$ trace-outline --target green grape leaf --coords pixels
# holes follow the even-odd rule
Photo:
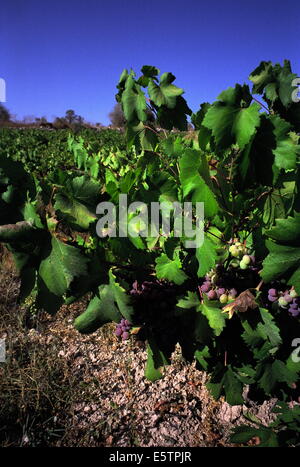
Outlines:
[[[271,344],[275,347],[279,347],[279,346],[282,342],[282,340],[280,336],[280,331],[275,322],[273,317],[269,311],[265,309],[261,308],[260,307],[260,312],[263,323],[258,323],[257,328],[258,331],[265,341],[266,340],[268,339]]]
[[[265,260],[263,262],[263,268],[260,274],[264,281],[267,282],[277,279],[286,274],[289,278],[288,283],[290,285],[294,285],[297,293],[300,293],[300,247],[297,247],[282,245],[276,243],[268,240],[266,243],[269,253]]]
[[[257,373],[260,377],[258,381],[258,385],[264,390],[267,395],[271,395],[278,383],[285,383],[289,385],[297,380],[297,375],[292,371],[288,369],[285,363],[280,360],[276,360],[272,363],[263,362],[258,365],[257,369]]]
[[[198,277],[203,277],[208,271],[214,267],[218,256],[217,253],[218,245],[208,238],[208,234],[204,234],[204,241],[202,245],[196,249],[196,257],[198,261],[199,265],[198,272],[197,271]]]
[[[99,288],[99,295],[94,296],[90,302],[86,310],[79,316],[75,319],[74,323],[74,327],[81,333],[92,333],[94,332],[105,323],[113,321],[118,322],[122,316],[116,305],[115,305],[113,288],[108,285],[101,285]]]
[[[150,78],[157,77],[155,76],[159,75],[160,71],[159,69],[153,66],[145,65],[144,65],[141,70],[142,74],[147,77]]]
[[[197,150],[190,149],[186,149],[182,157],[179,162],[180,172],[180,179],[185,197],[190,196],[193,203],[200,202],[204,202],[204,209],[205,217],[213,217],[218,213],[219,207],[214,193],[212,190],[212,185],[206,182],[199,172],[202,165],[201,157],[207,157]]]
[[[286,108],[292,103],[292,94],[296,86],[291,84],[297,76],[291,72],[291,66],[289,60],[284,60],[284,65],[276,64],[273,66],[272,62],[268,62],[262,61],[258,67],[250,74],[249,78],[253,83],[253,87],[252,92],[262,94],[265,92],[265,97],[273,103],[279,99]]]
[[[279,445],[277,434],[270,428],[266,428],[262,427],[258,428],[254,428],[250,426],[245,425],[241,425],[233,428],[232,433],[230,437],[230,442],[233,443],[243,444],[246,443],[256,436],[260,440],[259,445],[261,447],[278,447]]]
[[[175,109],[177,97],[183,94],[183,90],[170,83],[172,82],[168,75],[171,73],[165,73],[161,76],[161,80],[159,85],[155,83],[153,79],[150,80],[148,87],[149,97],[154,103],[157,107],[165,106],[170,109]]]
[[[47,257],[42,260],[40,264],[39,271],[40,276],[51,293],[58,296],[62,296],[66,292],[74,277],[87,274],[87,265],[88,259],[83,256],[77,248],[63,243],[56,238],[52,236],[51,245],[51,249],[48,253]]]
[[[181,268],[182,267],[180,259],[177,257],[171,261],[166,254],[162,254],[161,256],[156,259],[156,268],[155,268],[158,279],[166,279],[175,283],[179,285],[183,283],[187,278],[187,276]]]
[[[161,368],[166,366],[170,364],[170,361],[158,347],[154,339],[149,337],[147,344],[147,361],[145,371],[145,377],[151,381],[155,381],[163,377],[163,375],[161,372]]]
[[[272,69],[272,62],[268,62],[262,61],[258,67],[249,75],[249,80],[253,82],[253,86],[252,91],[255,94],[262,94],[265,87],[271,82],[273,78]]]
[[[241,86],[237,84],[235,88],[229,88],[218,96],[219,101],[215,102],[207,111],[202,123],[202,125],[212,130],[213,135],[216,141],[217,146],[221,149],[225,149],[229,147],[233,144],[238,144],[241,150],[249,143],[251,138],[255,132],[260,123],[260,106],[256,102],[250,105],[251,97],[247,85]]]
[[[69,222],[71,226],[80,229],[87,230],[92,222],[96,222],[97,218],[95,213],[96,209],[97,201],[99,199],[100,191],[100,185],[86,176],[80,176],[82,177],[77,177],[72,180],[68,180],[64,189],[60,189],[56,194],[54,208],[57,212],[58,216],[61,217]]]
[[[232,370],[230,366],[227,367],[227,370],[219,365],[212,375],[211,382],[207,383],[207,387],[217,401],[224,391],[227,402],[231,405],[239,405],[244,403],[242,393],[243,389],[243,385],[237,376],[236,372]]]
[[[241,336],[245,342],[250,348],[254,348],[259,347],[263,344],[264,340],[263,336],[261,334],[257,329],[253,329],[247,320],[242,320],[242,325],[245,330],[242,334]]]
[[[194,307],[198,307],[200,305],[200,301],[198,295],[194,292],[188,291],[188,296],[178,300],[177,306],[180,308],[187,309],[189,309]]]
[[[158,142],[158,138],[156,133],[154,129],[150,129],[151,127],[147,125],[147,129],[143,122],[139,122],[138,124],[131,125],[127,127],[126,132],[127,147],[129,150],[133,144],[136,148],[139,152],[139,150],[150,151],[154,151]]]
[[[294,212],[293,217],[289,216],[284,219],[276,219],[276,225],[270,229],[266,231],[266,235],[277,242],[287,245],[300,246],[300,213]]]
[[[207,145],[210,141],[212,133],[211,130],[206,127],[202,125],[203,120],[207,111],[211,106],[212,105],[208,103],[204,103],[200,105],[200,110],[196,113],[191,115],[191,120],[197,131],[198,129],[198,138],[199,148],[205,150]]]
[[[145,122],[147,119],[146,111],[147,107],[145,96],[141,90],[139,85],[135,83],[133,76],[129,76],[126,81],[125,88],[122,95],[122,104],[124,115],[126,120],[129,124],[133,123],[137,123],[138,121]]]
[[[122,317],[131,322],[133,317],[134,311],[130,303],[130,298],[123,287],[116,281],[116,277],[110,269],[109,274],[109,284],[101,285],[98,290],[98,294],[91,300],[87,308],[80,316],[75,319],[74,325],[77,330],[82,333],[90,333],[94,332],[105,323],[113,321],[119,322]]]
[[[215,336],[219,336],[225,327],[226,321],[225,322],[226,317],[224,313],[222,313],[222,309],[221,309],[207,301],[208,302],[200,304],[200,309],[202,313],[207,319],[209,323],[209,326],[213,329]]]
[[[206,371],[208,368],[208,364],[207,359],[211,358],[210,357],[210,354],[208,346],[206,346],[201,350],[196,350],[195,353],[195,359],[202,369]]]
[[[43,229],[43,223],[42,225],[41,219],[36,209],[37,202],[31,202],[27,201],[24,206],[22,210],[22,211],[24,218],[27,222],[32,223],[35,227]]]
[[[176,97],[176,105],[173,109],[163,105],[157,109],[157,122],[161,127],[171,131],[174,127],[175,128],[182,131],[187,131],[187,115],[191,115],[192,111],[187,105],[186,100],[181,96]]]
[[[275,163],[278,168],[287,170],[296,168],[300,157],[300,151],[299,138],[296,134],[291,132],[292,128],[290,124],[285,120],[284,120],[277,115],[269,117],[274,127],[274,133],[276,140],[277,145],[275,149],[273,149],[273,153],[275,156]]]

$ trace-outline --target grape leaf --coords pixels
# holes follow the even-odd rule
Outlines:
[[[187,278],[187,276],[181,268],[181,260],[177,257],[171,261],[166,254],[162,254],[161,256],[156,259],[156,274],[159,279],[166,279],[175,283],[179,285],[183,283]]]
[[[145,96],[141,90],[139,85],[136,84],[132,75],[127,78],[124,91],[122,95],[122,103],[124,115],[128,123],[130,124],[132,123],[145,122],[147,119],[146,111],[147,107]]]
[[[198,272],[197,271],[198,277],[203,277],[208,271],[214,267],[218,255],[217,254],[218,245],[208,238],[206,233],[204,236],[204,241],[202,245],[196,249],[196,257],[198,261],[199,265]]]
[[[120,312],[115,304],[114,299],[114,294],[112,288],[108,285],[101,285],[99,288],[99,296],[94,296],[90,302],[86,310],[80,315],[75,319],[74,324],[75,329],[81,333],[92,333],[94,332],[105,323],[113,321],[118,322],[122,316]]]
[[[260,307],[260,312],[263,323],[258,323],[257,329],[261,336],[266,340],[268,339],[273,346],[278,347],[282,342],[282,340],[280,336],[280,331],[275,322],[273,317],[269,311],[265,309],[261,308]]]
[[[269,254],[263,262],[263,268],[260,274],[264,281],[267,282],[277,279],[286,274],[288,277],[288,283],[295,286],[297,293],[300,293],[300,247],[296,247],[278,244],[267,239],[266,244],[269,251]]]
[[[145,377],[151,381],[155,381],[163,377],[160,369],[165,366],[170,364],[169,360],[162,351],[160,351],[156,343],[153,338],[149,338],[147,345],[147,361],[145,371]]]
[[[292,92],[296,86],[292,86],[292,81],[298,76],[291,72],[291,66],[289,60],[284,60],[284,65],[276,64],[273,67],[272,62],[269,62],[262,61],[258,67],[250,74],[249,79],[254,83],[252,92],[262,94],[265,92],[266,98],[273,102],[279,99],[285,107],[289,106],[292,102]]]
[[[275,162],[276,166],[280,169],[294,169],[297,167],[297,163],[300,157],[300,146],[298,143],[299,137],[295,133],[291,133],[292,128],[290,124],[286,121],[281,118],[277,115],[269,117],[274,127],[274,133],[276,140],[277,145],[273,152],[275,156]]]
[[[250,105],[251,99],[248,86],[241,86],[237,84],[234,88],[229,88],[218,96],[219,101],[215,102],[207,111],[202,123],[202,125],[212,130],[213,135],[216,141],[217,146],[221,149],[225,149],[237,143],[242,150],[249,142],[252,136],[255,132],[260,123],[259,104],[255,103]]]
[[[264,390],[267,395],[271,395],[278,383],[283,382],[290,384],[297,380],[297,375],[292,371],[288,369],[284,362],[280,360],[276,360],[272,363],[268,363],[264,362],[259,364],[257,368],[257,374],[260,376],[258,381],[258,385]]]
[[[49,291],[57,296],[61,296],[66,292],[74,277],[87,274],[87,265],[88,259],[82,255],[78,249],[72,246],[63,243],[54,237],[52,237],[51,244],[51,249],[46,258],[41,261],[39,269],[39,274]]]
[[[77,330],[82,333],[90,333],[96,331],[99,327],[108,322],[113,321],[118,322],[123,317],[129,321],[132,322],[134,311],[130,303],[130,298],[123,287],[116,282],[116,278],[111,269],[109,272],[109,284],[104,284],[100,286],[97,293],[90,302],[87,308],[80,316],[75,319],[74,325]]]
[[[100,193],[100,185],[86,176],[81,176],[67,181],[65,187],[56,193],[54,208],[59,216],[69,221],[70,225],[76,228],[87,230],[91,222],[95,222],[97,219],[95,212]]]
[[[211,303],[207,302],[200,305],[200,309],[202,313],[208,320],[210,326],[213,330],[215,335],[219,336],[224,328],[226,323],[224,314],[222,314],[222,310],[216,306],[211,305],[209,304]]]
[[[176,101],[178,96],[180,96],[184,91],[171,83],[170,79],[167,75],[171,75],[167,73],[162,75],[161,80],[159,85],[155,83],[151,78],[148,86],[149,96],[152,101],[159,107],[163,105],[171,109],[173,109],[176,105]]]
[[[279,445],[277,435],[271,428],[267,428],[262,427],[258,428],[254,428],[246,425],[241,425],[233,428],[232,433],[230,437],[230,443],[236,443],[240,444],[242,443],[246,443],[255,437],[259,439],[259,447],[278,447]]]
[[[271,238],[277,242],[287,245],[300,246],[300,213],[294,212],[293,217],[289,216],[284,219],[276,219],[276,225],[270,229],[266,231],[266,235]]]
[[[219,209],[219,207],[214,193],[212,190],[212,184],[210,187],[198,171],[202,165],[201,158],[206,156],[202,154],[198,151],[187,148],[179,162],[180,172],[180,179],[185,197],[191,194],[191,199],[193,203],[200,202],[204,202],[204,209],[205,217],[212,217],[216,215]]]
[[[217,400],[222,395],[223,391],[225,392],[226,400],[230,405],[237,405],[245,403],[242,396],[243,384],[238,378],[235,372],[228,365],[227,369],[219,365],[214,372],[212,376],[211,380],[207,385],[213,396]]]
[[[145,77],[152,78],[157,76],[160,72],[160,71],[157,67],[146,65],[144,65],[141,70],[141,71]]]

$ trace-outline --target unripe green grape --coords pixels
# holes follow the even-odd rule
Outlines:
[[[289,295],[293,298],[297,298],[298,296],[297,292],[293,289],[291,289],[291,292],[290,290]]]
[[[243,262],[247,265],[249,265],[251,263],[251,259],[249,255],[244,255],[242,259]]]
[[[239,266],[239,262],[235,260],[230,263],[233,268],[238,268]]]
[[[244,270],[248,268],[248,265],[242,261],[241,260],[239,264],[240,268],[240,269]]]
[[[233,245],[229,248],[229,252],[230,252],[232,256],[237,257],[239,256],[239,252],[237,248]]]
[[[219,298],[220,303],[222,304],[226,304],[228,302],[228,298],[227,294],[222,294]]]
[[[285,307],[289,304],[288,303],[284,298],[285,297],[280,297],[278,301],[279,305],[283,307]]]

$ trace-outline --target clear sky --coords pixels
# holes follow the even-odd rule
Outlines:
[[[185,97],[193,111],[198,110],[200,103],[207,101],[212,102],[222,90],[239,82],[247,82],[248,75],[263,59],[282,63],[285,58],[291,60],[293,71],[300,77],[300,11],[298,2],[290,0],[166,0],[49,0],[1,0],[0,11],[0,78],[6,79],[7,91],[7,108],[20,119],[25,115],[46,116],[51,119],[55,116],[62,116],[69,107],[91,122],[109,123],[108,115],[115,103],[116,84],[123,69],[132,67],[137,73],[143,65],[153,65],[161,68],[161,72],[170,71],[177,77],[176,84],[185,90]]]

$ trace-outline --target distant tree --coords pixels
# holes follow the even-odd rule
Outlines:
[[[76,114],[74,110],[70,109],[66,111],[65,117],[64,117],[68,124],[72,126],[73,125],[82,125],[84,122],[84,120],[82,116]]]
[[[67,122],[65,118],[56,117],[53,122],[53,124],[52,124],[55,129],[66,129],[71,128],[70,124]]]
[[[122,108],[120,103],[117,103],[114,107],[112,111],[110,112],[108,116],[111,122],[112,126],[120,128],[122,128],[124,127],[126,122]]]
[[[70,125],[75,122],[76,116],[75,111],[71,109],[70,109],[66,111],[65,115],[65,119]]]
[[[11,117],[10,113],[1,103],[0,105],[0,123],[9,122]]]

